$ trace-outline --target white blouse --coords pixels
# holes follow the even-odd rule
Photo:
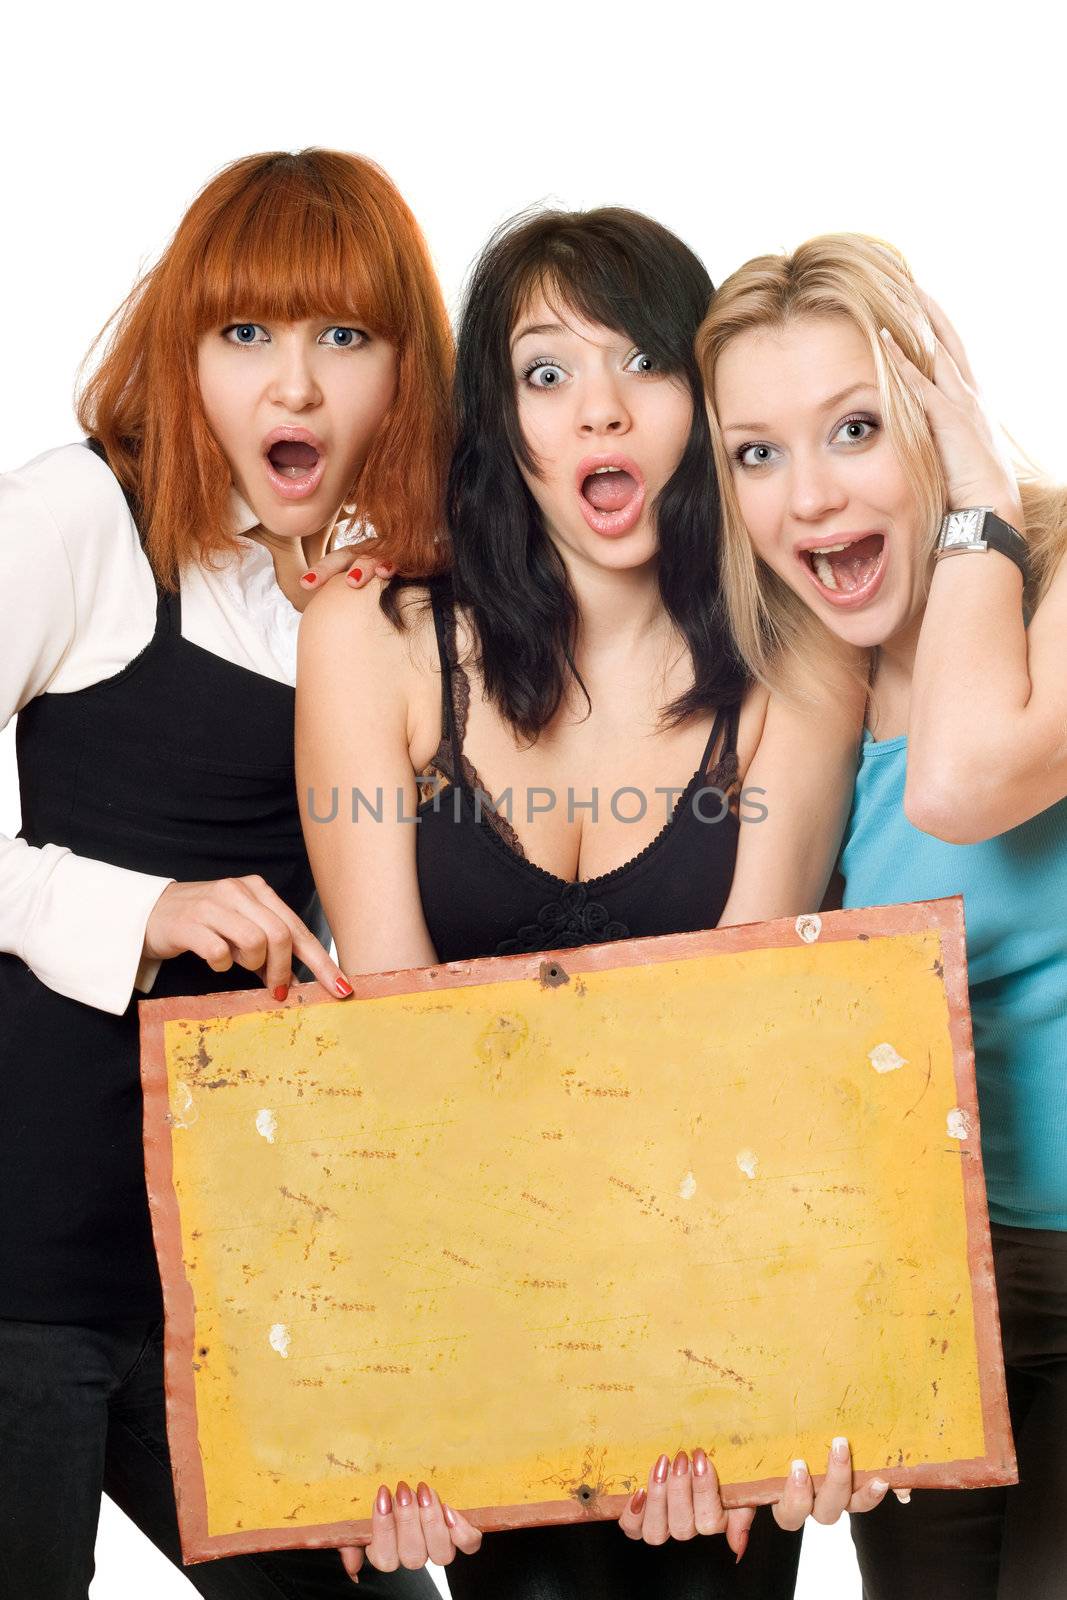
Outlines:
[[[147,644],[155,631],[155,583],[120,486],[106,465],[83,444],[48,451],[17,471],[0,476],[0,729],[35,696],[76,691],[121,672]],[[171,879],[138,873],[48,844],[40,848],[0,835],[0,949],[17,955],[50,989],[116,1015],[123,1013],[135,988],[148,992],[159,964],[142,959],[145,930],[152,908]],[[180,573],[182,633],[186,639],[232,662],[284,683],[294,684],[300,613],[279,589],[270,552],[256,541],[238,536],[238,554],[216,569],[191,562]],[[233,532],[239,536],[256,526],[257,518],[233,490]]]

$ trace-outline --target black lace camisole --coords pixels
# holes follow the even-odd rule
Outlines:
[[[738,706],[719,710],[701,759],[660,832],[644,849],[612,872],[572,883],[530,862],[505,816],[497,811],[462,749],[471,690],[456,653],[454,611],[435,585],[432,602],[442,675],[442,739],[418,808],[417,870],[424,915],[437,956],[442,962],[568,948],[605,941],[706,929],[716,926],[728,896],[734,869],[739,826],[736,811]],[[631,812],[634,791],[622,791],[618,804],[623,815]],[[667,805],[662,794],[647,801]]]

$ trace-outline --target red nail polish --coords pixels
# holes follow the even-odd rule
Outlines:
[[[670,1457],[665,1453],[658,1458],[653,1471],[653,1478],[655,1482],[661,1484],[666,1482],[670,1467]]]
[[[417,1487],[416,1495],[420,1507],[429,1508],[433,1506],[433,1496],[431,1491],[425,1482],[420,1482]]]
[[[357,567],[353,567],[348,573],[347,576],[355,581],[358,581],[362,579],[363,574],[361,569]]]
[[[392,1510],[392,1498],[389,1490],[387,1486],[383,1485],[379,1489],[376,1498],[376,1509],[382,1515],[388,1515]]]
[[[708,1471],[708,1459],[705,1452],[701,1447],[694,1451],[692,1464],[694,1475],[700,1477],[706,1475]]]
[[[278,1002],[282,1002],[287,998],[288,992],[288,985],[278,985],[272,991],[273,998]]]
[[[302,575],[301,582],[312,586],[317,580],[317,575],[314,571],[310,571]]]
[[[632,1497],[630,1504],[630,1509],[632,1513],[636,1515],[641,1513],[644,1507],[647,1496],[645,1488],[642,1487],[637,1490]]]
[[[448,1527],[454,1529],[457,1525],[457,1520],[455,1514],[447,1504],[442,1507],[444,1518]]]
[[[336,979],[334,984],[335,990],[342,998],[346,998],[352,995],[354,991],[352,985],[343,976]]]
[[[413,1495],[411,1489],[404,1481],[400,1481],[397,1486],[396,1495],[396,1503],[398,1507],[407,1508],[413,1503]]]
[[[739,1537],[739,1543],[740,1547],[737,1551],[735,1557],[735,1565],[739,1564],[746,1551],[750,1534],[745,1529]]]

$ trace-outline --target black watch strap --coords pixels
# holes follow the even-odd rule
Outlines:
[[[1019,568],[1025,586],[1029,584],[1031,576],[1029,549],[1023,537],[1009,524],[988,507],[947,514],[943,523],[937,551],[938,560],[955,554],[992,549],[1004,555]],[[965,518],[969,525],[965,530],[947,525],[962,523]]]

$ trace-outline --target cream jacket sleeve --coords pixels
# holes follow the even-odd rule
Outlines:
[[[121,671],[151,639],[155,615],[155,583],[118,484],[106,466],[81,444],[49,452],[21,470],[0,476],[0,729],[38,694],[73,692]],[[0,949],[19,957],[51,990],[116,1015],[125,1011],[135,987],[149,988],[159,965],[141,961],[146,924],[158,897],[170,881],[74,854],[59,844],[45,842],[39,847],[0,835]]]

